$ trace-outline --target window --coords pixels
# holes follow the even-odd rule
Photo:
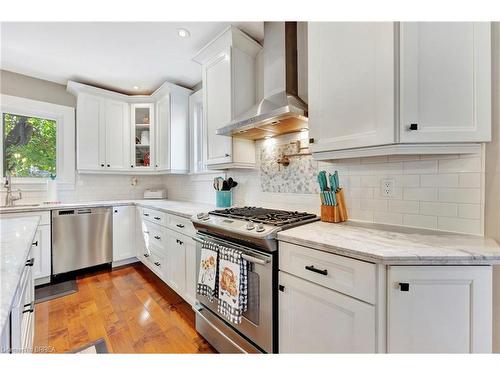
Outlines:
[[[45,189],[45,181],[52,174],[56,175],[59,187],[63,189],[73,189],[75,180],[75,108],[8,95],[0,95],[0,116],[2,123],[0,127],[0,178],[10,173],[13,183],[29,190]]]
[[[4,140],[3,141],[3,168],[4,176],[8,174],[13,177],[32,177],[39,178],[57,174],[56,161],[57,156],[56,139],[57,123],[55,120],[35,117],[31,117],[9,113],[3,113],[2,119]]]

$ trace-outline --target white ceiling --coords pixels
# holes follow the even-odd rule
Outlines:
[[[191,61],[196,52],[231,23],[227,22],[108,22],[94,23],[62,22],[1,22],[1,58],[0,65],[2,69],[64,84],[69,80],[73,80],[98,86],[129,94],[149,94],[159,87],[165,80],[190,88],[201,81],[201,70],[199,65]],[[263,22],[242,22],[233,24],[259,41],[263,40]],[[188,38],[180,38],[177,32],[178,28],[186,28],[192,35]],[[134,90],[133,86],[139,86],[139,90]]]

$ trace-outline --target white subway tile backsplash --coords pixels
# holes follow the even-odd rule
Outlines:
[[[390,212],[401,213],[405,213],[418,214],[419,212],[419,202],[417,201],[392,200],[391,200],[389,200],[388,203],[388,209]]]
[[[405,214],[403,217],[403,225],[407,226],[432,229],[437,229],[438,217],[436,216],[414,215],[412,214]]]
[[[439,173],[447,173],[470,172],[481,172],[481,159],[478,157],[472,157],[470,158],[463,158],[447,160],[439,160]]]
[[[403,223],[403,214],[390,212],[374,212],[373,214],[373,218],[374,222],[386,224],[398,225],[402,225]]]
[[[481,205],[477,204],[460,204],[459,207],[458,212],[458,216],[463,218],[474,219],[480,219],[481,215]]]
[[[405,174],[416,174],[433,173],[437,173],[438,169],[438,160],[430,160],[428,161],[417,161],[403,162],[403,168]]]
[[[444,202],[470,203],[480,203],[481,199],[481,193],[480,189],[472,189],[466,188],[468,189],[454,188],[439,188],[439,201]]]
[[[438,217],[438,229],[441,230],[448,231],[465,233],[474,234],[481,234],[481,220],[466,219],[462,218]]]
[[[420,214],[427,215],[443,216],[452,217],[457,217],[458,213],[458,205],[455,203],[451,203],[429,202],[420,202]]]
[[[459,186],[463,188],[480,188],[481,182],[481,174],[479,173],[463,173],[459,174]]]
[[[390,178],[394,178],[396,183],[396,187],[417,187],[421,186],[420,184],[420,180],[421,176],[419,175],[399,175],[395,176],[391,176]]]
[[[420,182],[422,187],[458,187],[459,183],[459,174],[425,174],[420,176]]]
[[[388,204],[388,200],[372,199],[360,199],[360,208],[364,210],[379,211],[387,211]]]
[[[403,199],[406,200],[431,201],[437,201],[438,197],[438,188],[403,188]]]

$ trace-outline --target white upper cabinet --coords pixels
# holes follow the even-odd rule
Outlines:
[[[126,103],[112,100],[88,94],[79,94],[77,102],[77,169],[81,171],[101,171],[124,170],[128,169],[129,159],[129,130],[127,118],[128,108]]]
[[[402,23],[400,31],[400,62],[401,108],[400,135],[402,143],[421,142],[476,142],[491,141],[491,28],[490,23],[452,22],[420,22],[418,23]]]
[[[127,170],[129,166],[129,155],[130,133],[125,125],[128,123],[128,106],[126,103],[110,100],[105,100],[104,103],[105,140],[106,168],[116,170]]]
[[[154,143],[155,133],[154,110],[154,103],[138,103],[131,105],[131,115],[132,129],[131,133],[134,141],[131,145],[132,158],[130,167],[136,170],[144,170],[149,171],[154,170],[154,158],[155,154]]]
[[[491,23],[456,22],[380,23],[358,22],[316,22],[308,23],[309,73],[309,125],[312,151],[316,160],[397,154],[473,153],[479,150],[479,142],[488,142],[491,138]]]
[[[490,266],[392,266],[388,268],[387,314],[387,352],[392,353],[492,353],[492,270]]]
[[[394,111],[395,104],[394,81],[394,55],[395,25],[390,22],[310,22],[308,27],[309,69],[309,136],[315,140],[311,145],[312,152],[327,151],[394,143],[395,126]]]
[[[191,90],[166,82],[150,96],[129,96],[70,81],[66,89],[77,97],[77,168],[79,172],[90,173],[152,174],[157,172],[170,173],[187,173],[189,169],[189,97]]]
[[[221,128],[246,111],[256,102],[255,58],[261,47],[258,43],[236,28],[230,27],[206,46],[192,59],[202,65],[203,95],[204,125],[204,162],[208,167],[221,168],[233,167],[250,168],[255,167],[255,147],[253,141],[233,138],[216,134],[217,129]]]
[[[170,93],[160,98],[156,103],[156,156],[155,167],[157,171],[164,171],[172,173],[187,173],[189,169],[189,95],[192,91],[183,89],[181,90],[171,91]]]

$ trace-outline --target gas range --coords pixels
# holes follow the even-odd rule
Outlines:
[[[195,227],[199,232],[211,234],[244,244],[254,246],[265,251],[277,251],[277,242],[276,237],[278,232],[285,229],[319,220],[316,215],[303,212],[278,210],[255,207],[235,207],[211,211],[207,213],[200,213],[193,217],[192,220]]]

